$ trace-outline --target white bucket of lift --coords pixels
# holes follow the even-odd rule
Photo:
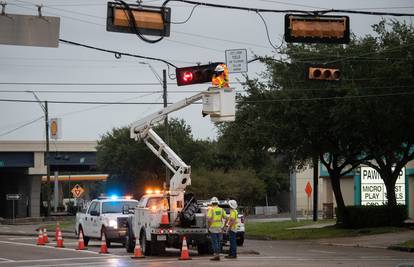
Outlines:
[[[215,122],[234,121],[235,119],[235,88],[222,88],[210,87],[207,92],[203,96],[203,114],[210,115],[211,121]]]

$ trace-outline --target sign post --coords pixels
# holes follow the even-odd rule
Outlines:
[[[6,194],[6,200],[11,200],[12,202],[12,219],[14,223],[15,217],[15,201],[20,200],[21,200],[22,196],[21,194]]]
[[[305,188],[305,191],[307,195],[307,217],[308,217],[310,209],[310,200],[312,192],[312,187],[309,181],[308,181]]]

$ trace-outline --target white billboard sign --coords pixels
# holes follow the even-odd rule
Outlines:
[[[386,189],[385,185],[379,173],[374,169],[370,167],[361,167],[361,205],[382,205],[386,204],[387,200]],[[395,192],[396,198],[398,204],[405,204],[405,198],[406,200],[405,191],[405,168],[403,168],[400,173],[396,182],[395,188]]]
[[[245,49],[234,49],[232,50],[226,50],[225,52],[226,62],[227,68],[228,66],[229,73],[235,73],[246,72],[248,71],[247,64],[247,50]]]

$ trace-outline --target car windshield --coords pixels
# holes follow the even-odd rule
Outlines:
[[[139,203],[135,201],[112,201],[110,202],[103,202],[102,205],[102,213],[122,213],[123,208],[125,205],[128,206],[128,209],[133,209]]]

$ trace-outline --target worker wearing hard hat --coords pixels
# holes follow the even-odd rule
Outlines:
[[[228,228],[228,233],[229,237],[230,245],[229,255],[224,257],[227,258],[233,259],[237,258],[237,248],[236,235],[238,218],[237,205],[238,207],[236,200],[229,200],[228,205],[229,203],[230,209],[230,214],[227,219],[226,224]]]
[[[224,88],[228,88],[229,86],[229,78],[228,69],[226,65],[224,64],[220,64],[215,68],[212,80],[212,85],[213,87]]]
[[[211,206],[208,211],[207,215],[209,231],[211,237],[214,256],[211,260],[216,260],[216,261],[220,260],[221,237],[223,228],[223,222],[226,218],[226,213],[223,209],[218,206],[219,202],[217,198],[218,197],[213,197],[210,202]]]

